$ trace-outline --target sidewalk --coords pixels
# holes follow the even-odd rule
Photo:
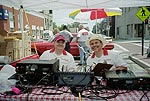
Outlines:
[[[143,54],[143,57],[142,54],[141,54],[137,51],[135,50],[139,50],[139,47],[138,46],[134,47],[131,47],[134,45],[130,44],[129,45],[126,41],[126,43],[116,43],[120,46],[117,47],[121,46],[120,47],[124,52],[129,53],[129,58],[137,64],[144,68],[150,68],[150,57],[147,57],[147,54]],[[132,41],[135,42],[139,42],[137,41]]]
[[[150,57],[147,57],[147,54],[144,54],[143,56],[140,54],[136,54],[129,56],[130,59],[139,65],[145,68],[150,68]]]

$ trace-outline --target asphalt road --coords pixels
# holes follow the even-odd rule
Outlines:
[[[144,50],[142,55],[142,45],[140,41],[131,41],[117,42],[119,41],[115,42],[115,48],[113,49],[118,50],[123,52],[127,52],[130,56],[133,56],[142,61],[146,63],[146,64],[150,64],[150,57],[147,57],[147,50],[149,47],[150,43],[148,41],[144,43]]]
[[[124,51],[129,51],[130,53],[130,54],[134,55],[138,54],[139,56],[141,54],[142,56],[142,43],[139,41],[141,40],[137,41],[126,41],[120,42],[118,41],[114,43],[118,44],[114,47],[118,47],[117,46],[119,47],[119,44],[121,48],[122,46],[121,50]],[[150,43],[148,41],[144,43],[144,49],[143,53],[145,54],[146,53]],[[117,48],[117,50],[118,50],[118,49]],[[119,50],[120,50],[120,49],[119,48]]]

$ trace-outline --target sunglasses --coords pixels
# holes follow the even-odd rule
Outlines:
[[[116,74],[125,73],[127,73],[127,70],[116,70]]]

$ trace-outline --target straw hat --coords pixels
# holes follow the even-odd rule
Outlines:
[[[100,40],[103,44],[103,48],[106,44],[106,40],[99,34],[92,34],[94,35],[90,35],[92,36],[85,42],[86,46],[90,48],[90,44],[89,44],[91,40],[95,40],[96,39]]]

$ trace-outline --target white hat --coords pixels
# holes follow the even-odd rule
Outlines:
[[[86,46],[90,48],[90,44],[89,44],[91,40],[95,40],[96,39],[100,40],[103,44],[103,48],[106,44],[106,40],[99,34],[92,34],[90,38],[89,36],[89,39],[85,42]]]

